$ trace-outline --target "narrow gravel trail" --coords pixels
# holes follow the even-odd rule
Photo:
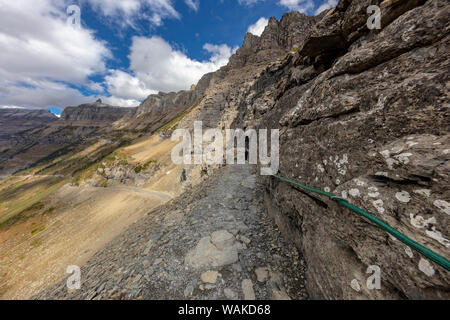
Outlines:
[[[138,193],[156,197],[161,199],[163,202],[167,202],[173,198],[170,194],[162,192],[137,188],[133,187],[125,186],[111,186],[106,188],[113,190],[123,190],[132,191]]]
[[[239,166],[225,166],[204,182],[175,199],[151,212],[112,241],[81,267],[81,289],[68,291],[65,280],[34,297],[41,299],[307,299],[304,280],[305,264],[295,248],[285,242],[264,209],[261,188],[256,182],[256,177],[251,166],[245,165]]]

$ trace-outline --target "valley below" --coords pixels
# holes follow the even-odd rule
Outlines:
[[[35,175],[17,175],[1,184],[0,195],[7,201],[2,201],[2,217],[12,215],[12,221],[4,218],[0,234],[0,244],[2,249],[0,254],[1,276],[0,294],[2,299],[22,299],[29,298],[35,293],[65,276],[67,265],[83,265],[92,255],[129,226],[143,217],[152,209],[172,199],[172,195],[163,191],[154,191],[147,186],[134,187],[121,184],[114,186],[99,186],[83,183],[77,185],[72,183],[72,179],[63,176]],[[155,178],[154,184],[162,183],[168,175],[165,171],[161,179]],[[48,187],[48,192],[42,189],[46,183]],[[18,206],[17,210],[12,210],[14,206]]]

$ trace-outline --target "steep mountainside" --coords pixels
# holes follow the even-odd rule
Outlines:
[[[52,160],[58,156],[79,150],[84,147],[93,144],[102,138],[108,138],[119,144],[123,141],[114,137],[114,133],[111,133],[112,124],[116,121],[135,112],[136,108],[125,108],[115,107],[103,104],[100,100],[94,103],[81,105],[77,107],[67,107],[63,112],[60,119],[52,119],[40,126],[27,128],[26,121],[24,122],[22,115],[17,119],[18,123],[24,123],[19,126],[24,129],[18,132],[5,135],[4,143],[0,145],[0,176],[10,174],[29,167],[40,162]]]
[[[19,132],[34,128],[40,127],[52,122],[58,120],[58,118],[48,111],[40,109],[22,109],[18,108],[16,109],[12,108],[10,109],[0,109],[0,140],[7,140],[9,136],[10,136]]]
[[[225,96],[211,98],[211,91],[216,91],[219,86],[231,81],[227,86],[237,86],[236,81],[245,82],[259,72],[257,68],[264,65],[286,53],[286,49],[292,49],[304,39],[306,30],[312,27],[318,18],[306,16],[297,12],[285,14],[279,22],[274,18],[270,19],[268,26],[260,37],[247,33],[243,44],[231,58],[228,65],[215,72],[204,75],[200,80],[191,90],[151,95],[140,105],[134,117],[124,119],[119,123],[122,130],[143,130],[151,132],[159,128],[188,109],[196,106],[209,97],[215,108],[225,107],[229,102]],[[241,69],[247,66],[245,74]]]
[[[142,192],[142,188],[170,193],[177,199],[167,207],[163,224],[154,218],[160,215],[152,213],[124,232],[121,239],[128,239],[111,243],[111,249],[100,250],[85,266],[91,271],[81,291],[69,293],[64,290],[64,282],[41,293],[39,297],[102,298],[159,298],[164,297],[215,298],[250,298],[254,295],[259,298],[285,299],[290,297],[302,299],[306,297],[304,278],[304,262],[290,245],[283,243],[274,225],[267,221],[266,213],[261,205],[261,189],[254,184],[256,178],[247,165],[239,169],[200,165],[175,165],[170,159],[170,150],[175,144],[168,139],[172,130],[182,128],[192,130],[194,121],[202,119],[204,127],[229,128],[235,120],[240,105],[244,104],[245,96],[253,86],[260,72],[272,61],[280,61],[292,49],[291,44],[295,43],[287,31],[291,22],[303,26],[305,32],[315,24],[317,18],[292,13],[290,23],[273,20],[260,39],[264,46],[253,50],[238,50],[230,63],[216,72],[204,76],[195,87],[188,91],[150,96],[138,109],[135,116],[127,116],[115,123],[117,132],[146,133],[141,137],[77,174],[77,193],[93,186],[105,192],[114,188],[128,188]],[[205,255],[204,259],[218,259],[223,262],[217,265],[223,285],[203,284],[199,277],[207,269],[205,264],[180,272],[184,264],[179,262],[197,243],[199,247],[198,254]],[[202,252],[202,237],[208,236],[221,241],[218,237],[232,237],[223,244],[233,245],[224,252]],[[51,273],[44,269],[38,279],[52,279],[65,277],[63,269]],[[217,185],[209,192],[210,196],[197,208],[193,206],[210,188],[211,178]],[[112,256],[122,252],[118,244],[133,254],[133,258],[118,259]],[[85,215],[97,214],[103,209],[95,206],[86,207]],[[11,280],[11,284],[15,289],[8,290],[7,296],[18,296],[17,281]],[[38,172],[53,174],[60,161]],[[273,36],[273,29],[286,35],[282,43]],[[152,236],[153,227],[144,233],[136,225],[157,227],[156,233]],[[129,204],[128,213],[139,209],[134,202]],[[253,278],[257,268],[261,283],[256,284]],[[44,240],[53,235],[44,230],[40,235]],[[62,264],[46,256],[48,265]],[[79,244],[68,241],[67,246],[75,249]],[[58,193],[67,194],[69,187],[64,186]],[[157,243],[158,239],[167,244],[167,250]],[[297,270],[288,271],[293,264],[300,266]],[[66,261],[75,260],[67,252]],[[25,272],[32,278],[32,267]],[[296,279],[294,284],[287,281],[289,277]],[[150,240],[156,245],[149,249]],[[134,250],[129,251],[128,245],[133,245]],[[150,288],[161,288],[157,292]],[[239,256],[239,262],[234,259]]]
[[[198,103],[204,95],[206,89],[217,81],[218,73],[210,73],[203,76],[197,84],[190,91],[185,91],[166,93],[161,92],[157,94],[151,95],[139,106],[136,112],[132,117],[126,118],[118,123],[120,130],[127,130],[152,132],[158,129],[171,120],[182,114],[185,111]]]
[[[12,275],[23,272],[28,278],[18,285],[13,275],[4,295],[18,297],[22,289],[27,287],[27,297],[38,292],[38,298],[112,299],[155,298],[229,299],[242,298],[300,299],[308,297],[323,299],[449,299],[450,273],[333,200],[297,189],[273,177],[256,175],[250,166],[196,165],[175,165],[169,158],[174,142],[168,138],[175,128],[193,129],[194,121],[203,120],[203,128],[246,128],[280,129],[280,175],[335,194],[368,211],[410,237],[445,257],[450,257],[450,123],[449,119],[450,29],[450,4],[444,0],[340,0],[335,8],[312,18],[296,12],[285,14],[280,21],[272,18],[260,37],[247,34],[241,47],[220,70],[206,75],[190,90],[149,96],[137,109],[115,121],[96,121],[89,113],[68,110],[61,120],[29,133],[50,145],[72,147],[72,141],[97,142],[75,154],[73,150],[32,170],[41,179],[71,179],[49,198],[42,198],[41,212],[56,207],[52,215],[41,218],[49,227],[20,248],[38,240],[58,248],[64,262],[75,261],[74,252],[86,252],[77,239],[67,236],[64,253],[54,232],[60,226],[51,219],[63,215],[69,222],[80,214],[88,221],[92,214],[99,226],[83,240],[101,234],[102,221],[108,221],[110,229],[125,231],[101,250],[99,245],[85,255],[92,258],[82,263],[83,284],[80,290],[67,291],[65,278],[66,265],[54,263],[47,247],[37,245],[30,250],[43,261],[38,276],[28,258],[19,271],[9,259]],[[146,197],[147,193],[162,192],[175,198],[167,204],[144,215],[147,198],[139,208],[133,200],[122,207],[130,192]],[[117,193],[117,200],[109,208],[118,217],[138,212],[139,221],[118,226],[110,219],[100,216],[104,209],[96,203]],[[368,30],[368,5],[379,5],[381,9],[381,29]],[[18,174],[0,186],[0,199],[23,187]],[[371,270],[380,270],[380,288],[368,288]],[[0,210],[12,214],[13,202]],[[16,242],[8,239],[11,252],[16,252]],[[28,182],[26,191],[33,190],[38,182]],[[79,197],[90,201],[82,204],[76,202]],[[267,214],[276,222],[277,228],[266,218]],[[278,227],[286,240],[278,239]]]

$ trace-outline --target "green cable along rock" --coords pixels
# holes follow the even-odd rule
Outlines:
[[[405,244],[447,270],[450,271],[450,261],[444,257],[440,255],[410,238],[405,235],[385,222],[379,219],[370,213],[362,209],[351,204],[345,200],[336,196],[335,194],[318,189],[310,187],[299,182],[277,175],[272,175],[281,180],[295,185],[309,191],[319,194],[327,196],[353,211],[366,218]]]

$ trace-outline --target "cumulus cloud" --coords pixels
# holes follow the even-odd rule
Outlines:
[[[304,13],[308,12],[314,8],[314,4],[313,0],[281,0],[277,3],[281,6],[284,6],[290,10],[297,11]]]
[[[184,53],[173,48],[164,39],[154,36],[149,38],[143,37],[134,37],[129,58],[130,60],[130,68],[134,73],[149,89],[159,91],[176,91],[189,88],[190,85],[195,83],[206,73],[214,71],[226,64],[234,50],[225,45],[217,45],[205,44],[203,48],[211,54],[210,59],[203,61],[199,61],[191,59]]]
[[[263,32],[268,23],[269,20],[267,18],[261,17],[256,23],[250,26],[249,25],[248,32],[249,32],[255,35],[260,36]]]
[[[113,96],[102,96],[100,97],[102,101],[102,102],[108,104],[112,106],[127,107],[135,107],[140,106],[141,102],[140,100],[132,99],[125,99]]]
[[[179,19],[180,15],[174,8],[171,0],[87,0],[96,12],[101,12],[104,16],[118,18],[117,22],[128,24],[134,26],[136,18],[146,19],[156,26],[162,25],[164,19],[174,18]],[[198,9],[197,1],[190,0],[186,0],[186,3],[195,7]]]
[[[107,91],[113,95],[104,99],[105,102],[127,106],[134,106],[139,104],[139,100],[146,98],[149,94],[156,93],[160,91],[165,92],[184,90],[188,89],[192,84],[196,84],[204,74],[215,71],[226,64],[231,56],[237,48],[231,48],[225,44],[217,45],[206,43],[202,48],[210,54],[210,58],[204,61],[198,61],[190,58],[184,53],[175,49],[163,39],[156,36],[148,38],[144,37],[134,37],[133,39],[129,57],[130,61],[130,71],[126,72],[117,70],[111,72],[105,79]]]
[[[0,105],[12,105],[30,107],[43,107],[51,105],[64,107],[70,105],[76,105],[92,101],[94,97],[85,96],[79,91],[65,84],[49,81],[40,81],[31,86],[11,83],[7,84],[6,94],[0,94]]]
[[[339,0],[326,0],[318,7],[315,13],[316,15],[321,13],[322,11],[327,10],[336,6],[338,1]]]
[[[64,106],[70,103],[84,102],[86,98],[73,86],[82,86],[89,83],[88,78],[92,75],[105,72],[105,60],[110,56],[110,52],[102,41],[97,40],[92,31],[82,28],[75,28],[67,24],[66,1],[59,1],[43,0],[30,2],[29,0],[16,0],[12,1],[0,0],[0,74],[0,105],[21,105],[36,106],[59,105]]]
[[[216,45],[206,43],[202,48],[211,54],[209,61],[203,63],[208,70],[207,72],[215,71],[221,67],[227,64],[231,56],[239,47],[231,48],[227,44]]]
[[[93,32],[82,27],[76,28],[66,23],[67,19],[66,9],[69,2],[48,0],[35,1],[31,6],[29,0],[20,0],[10,1],[0,0],[0,47],[0,106],[19,106],[36,107],[77,105],[88,102],[100,97],[107,103],[122,106],[136,106],[150,94],[160,91],[176,91],[188,88],[199,80],[205,73],[214,71],[226,64],[235,50],[225,45],[205,44],[203,48],[211,57],[201,62],[190,58],[183,52],[175,49],[160,37],[133,37],[130,49],[130,70],[107,70],[104,62],[112,56],[105,43],[96,39]],[[171,1],[159,0],[130,0],[120,1],[105,0],[101,10],[106,16],[121,13],[131,15],[142,6],[143,1],[147,5],[154,4],[153,12],[161,18],[165,16],[177,17],[178,15],[171,5]],[[93,82],[89,77],[106,74],[103,83]],[[85,89],[89,92],[95,92],[95,96],[87,96],[79,90]],[[96,0],[87,0],[96,5]],[[191,3],[198,5],[198,0]]]
[[[108,92],[115,97],[127,100],[132,99],[139,99],[137,100],[145,99],[148,95],[153,94],[158,92],[153,90],[146,88],[145,84],[135,77],[123,71],[119,70],[111,70],[110,74],[105,77],[105,83],[108,89]]]
[[[139,0],[123,0],[119,1],[115,0],[87,0],[91,5],[93,9],[100,12],[106,16],[112,16],[121,15],[130,16],[134,14],[140,10],[143,1]]]

